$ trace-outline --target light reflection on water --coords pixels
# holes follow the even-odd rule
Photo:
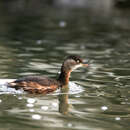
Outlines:
[[[126,32],[125,28],[114,21],[115,17],[110,18],[110,14],[106,21],[100,18],[97,23],[93,21],[94,16],[90,16],[83,10],[78,11],[72,10],[71,13],[66,12],[66,16],[61,16],[62,12],[54,10],[54,14],[60,13],[59,16],[52,15],[53,13],[44,14],[44,18],[39,20],[38,17],[33,17],[33,23],[29,22],[32,21],[31,17],[26,17],[29,21],[21,21],[15,21],[13,25],[9,24],[10,29],[14,33],[10,33],[5,31],[4,34],[7,33],[3,38],[1,35],[0,56],[0,78],[7,79],[21,77],[25,75],[43,75],[51,77],[55,77],[60,69],[60,67],[65,56],[71,54],[77,54],[90,62],[88,69],[80,69],[72,73],[70,80],[73,87],[70,87],[70,91],[60,93],[59,90],[52,94],[46,95],[34,95],[19,93],[8,94],[4,93],[0,93],[0,127],[6,129],[11,128],[14,130],[18,128],[25,129],[57,129],[61,130],[68,129],[82,129],[95,130],[99,129],[108,130],[123,130],[121,129],[129,130],[130,114],[130,72],[129,51],[130,47],[129,30]],[[22,26],[26,24],[26,28],[22,32]],[[17,32],[20,36],[16,36]],[[77,19],[78,16],[81,19]],[[37,20],[41,22],[37,23]],[[44,22],[48,20],[48,23]],[[19,27],[19,22],[21,23]]]
[[[78,129],[101,129],[99,128],[108,129],[123,129],[123,127],[130,128],[126,125],[129,124],[129,112],[130,114],[129,105],[130,105],[129,100],[129,68],[128,68],[120,64],[122,63],[111,54],[115,51],[110,51],[110,49],[102,51],[98,50],[97,52],[93,50],[94,51],[84,51],[82,52],[78,51],[78,44],[71,47],[70,51],[74,49],[74,51],[78,52],[85,58],[91,59],[94,61],[90,65],[88,69],[80,69],[73,73],[72,72],[71,80],[83,86],[83,91],[80,92],[76,90],[77,93],[73,94],[69,94],[68,105],[68,114],[66,117],[58,112],[59,108],[58,103],[58,98],[55,93],[47,96],[34,96],[36,101],[37,102],[31,104],[27,103],[28,96],[33,98],[33,95],[17,95],[12,97],[11,95],[0,95],[1,102],[0,103],[1,107],[1,111],[6,111],[4,116],[1,112],[1,117],[7,117],[8,121],[13,119],[15,122],[24,124],[24,128],[30,129],[31,127],[52,128],[59,128],[57,129],[65,128],[69,129],[73,128]],[[45,58],[41,59],[36,59],[35,54],[31,55],[28,55],[30,59],[24,64],[20,64],[20,69],[17,70],[18,78],[20,75],[35,74],[43,74],[47,76],[52,76],[57,75],[57,71],[58,72],[63,59],[61,58],[54,59],[50,56],[46,60]],[[68,44],[64,48],[64,45],[58,48],[61,51],[63,47],[63,53],[67,47],[72,46]],[[17,62],[23,62],[26,55],[21,56],[22,60]],[[17,128],[18,126],[14,123],[11,128]],[[112,63],[114,62],[110,61],[115,59],[118,62]],[[0,122],[5,122],[3,118]],[[24,72],[23,73],[22,68],[25,68]],[[8,72],[13,75],[14,72]],[[105,55],[109,55],[108,59]],[[37,123],[34,123],[36,119]],[[14,102],[11,101],[14,100]]]

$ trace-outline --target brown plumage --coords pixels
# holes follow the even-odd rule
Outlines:
[[[59,82],[53,79],[45,78],[46,77],[34,76],[30,76],[16,80],[13,82],[8,83],[8,85],[11,87],[15,87],[13,88],[18,89],[23,88],[24,91],[28,91],[30,93],[37,93],[41,94],[43,93],[47,93],[51,92],[55,90],[60,86]]]
[[[22,78],[19,79],[12,82],[8,83],[8,86],[16,89],[21,89],[21,88],[25,91],[30,92],[28,93],[33,93],[44,94],[52,92],[61,87],[64,85],[68,84],[70,75],[71,72],[75,69],[82,66],[88,66],[88,64],[84,64],[82,60],[79,56],[70,56],[66,58],[63,63],[61,68],[61,72],[57,80],[56,79],[52,79],[39,76],[30,76]]]

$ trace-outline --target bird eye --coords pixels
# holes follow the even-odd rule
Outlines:
[[[77,59],[77,63],[80,63],[79,59],[78,61]]]

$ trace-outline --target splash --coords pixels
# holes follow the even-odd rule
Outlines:
[[[10,88],[7,86],[8,82],[11,82],[15,80],[16,79],[0,79],[0,95],[3,94],[22,94],[25,92],[21,89],[17,90],[14,88]]]
[[[70,95],[74,94],[78,94],[84,91],[84,88],[81,86],[71,81],[70,83],[69,81],[69,86],[68,84],[69,90],[67,94],[72,94]],[[61,94],[60,89],[56,90],[53,94],[54,95],[65,94],[67,93],[62,93]]]
[[[24,90],[21,89],[17,90],[14,88],[10,88],[7,86],[8,82],[11,82],[15,80],[16,79],[0,79],[0,94],[25,94]],[[73,82],[69,82],[69,83],[68,87],[69,85],[69,90],[68,94],[76,94],[80,93],[84,91],[83,87]],[[61,94],[59,89],[57,90],[53,93],[51,94],[53,95],[57,95]]]

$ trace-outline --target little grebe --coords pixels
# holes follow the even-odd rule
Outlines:
[[[83,63],[82,59],[78,56],[72,55],[74,56],[70,56],[65,59],[62,65],[61,69],[61,73],[59,75],[58,79],[51,79],[43,77],[37,76],[30,76],[18,79],[12,82],[8,83],[8,86],[16,89],[21,89],[21,88],[25,91],[29,91],[27,92],[32,93],[44,94],[55,91],[56,89],[68,84],[69,80],[70,74],[73,70],[80,67],[85,66],[86,66],[87,68],[88,64]]]

